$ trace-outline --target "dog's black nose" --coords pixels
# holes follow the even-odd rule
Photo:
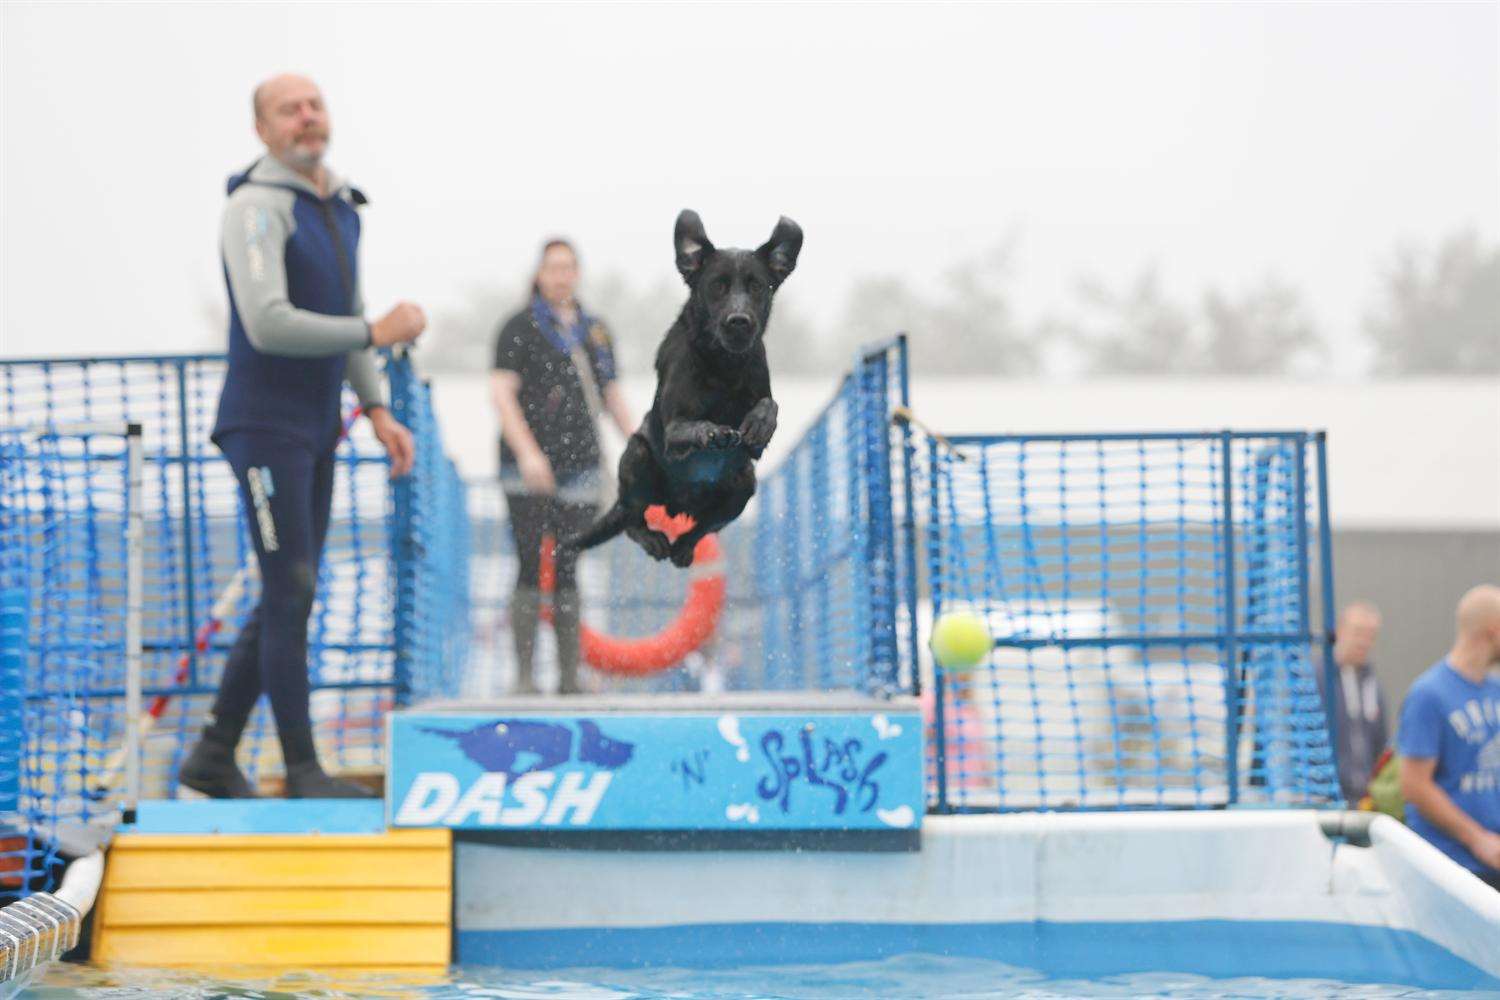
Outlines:
[[[724,322],[726,331],[741,336],[748,336],[753,330],[753,318],[747,314],[738,313],[729,315]]]

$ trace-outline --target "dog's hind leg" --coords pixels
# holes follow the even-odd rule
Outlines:
[[[618,501],[596,522],[579,534],[562,539],[559,543],[560,547],[575,551],[581,551],[597,546],[627,530],[631,516],[631,511],[622,501]]]
[[[626,535],[637,544],[652,558],[659,561],[664,560],[671,554],[672,546],[666,536],[641,524],[628,526],[625,530]]]
[[[616,503],[588,528],[559,542],[562,547],[578,551],[594,547],[643,522],[644,509],[653,501],[650,497],[656,474],[647,443],[637,435],[632,435],[621,458],[618,468],[620,486]]]
[[[619,464],[620,497],[617,506],[623,506],[629,513],[623,527],[624,533],[655,560],[664,560],[670,555],[670,544],[665,536],[646,527],[644,513],[647,507],[664,503],[666,498],[660,470],[645,438],[638,434],[630,436]]]

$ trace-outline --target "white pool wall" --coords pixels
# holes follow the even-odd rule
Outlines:
[[[930,816],[925,820],[920,851],[906,853],[802,851],[628,851],[568,850],[461,843],[456,847],[456,920],[458,932],[664,927],[738,922],[948,924],[1224,921],[1306,921],[1369,926],[1414,932],[1493,976],[1500,977],[1500,897],[1394,820],[1378,816],[1371,827],[1371,847],[1335,844],[1323,834],[1313,811],[1239,811]]]

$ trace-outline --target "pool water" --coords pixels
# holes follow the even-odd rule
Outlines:
[[[865,997],[1002,999],[1006,998],[1255,998],[1428,998],[1496,998],[1495,992],[1424,990],[1393,984],[1356,983],[1324,979],[1216,978],[1166,971],[1074,980],[984,959],[912,954],[875,961],[824,965],[759,966],[709,970],[580,968],[539,972],[491,968],[456,968],[446,975],[286,973],[269,978],[262,972],[205,974],[175,970],[113,969],[76,965],[53,966],[39,983],[21,995],[36,1000],[172,997],[184,1000],[227,1000],[231,998],[331,1000],[360,997],[423,1000],[466,1000],[470,998],[579,998],[583,1000],[642,1000],[729,1000],[735,998],[828,1000]]]

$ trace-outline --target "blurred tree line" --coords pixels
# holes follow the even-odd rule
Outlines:
[[[1411,246],[1402,246],[1382,273],[1381,299],[1365,318],[1364,333],[1375,350],[1374,371],[1380,375],[1415,374],[1500,374],[1500,245],[1484,245],[1473,231],[1453,235],[1429,254]]]
[[[1026,322],[1012,306],[1015,245],[1009,242],[950,267],[935,290],[921,290],[897,275],[872,275],[855,282],[830,325],[814,324],[800,303],[795,283],[778,297],[766,343],[774,372],[823,375],[845,369],[859,345],[905,329],[919,348],[913,358],[919,374],[1028,376],[1054,374],[1064,365],[1088,375],[1189,375],[1264,376],[1315,375],[1328,367],[1331,349],[1295,285],[1272,276],[1237,291],[1212,286],[1190,301],[1169,295],[1156,268],[1147,268],[1120,289],[1089,276],[1079,280],[1073,298],[1047,319]],[[1378,270],[1376,291],[1359,330],[1372,354],[1371,371],[1378,376],[1500,374],[1500,245],[1487,245],[1473,232],[1461,232],[1428,249],[1403,244]],[[674,277],[636,288],[618,274],[586,275],[581,295],[585,308],[609,321],[626,371],[648,372],[657,343],[680,311],[687,291]],[[497,324],[524,304],[524,281],[513,287],[475,287],[460,306],[435,312],[420,354],[428,371],[487,371]]]

